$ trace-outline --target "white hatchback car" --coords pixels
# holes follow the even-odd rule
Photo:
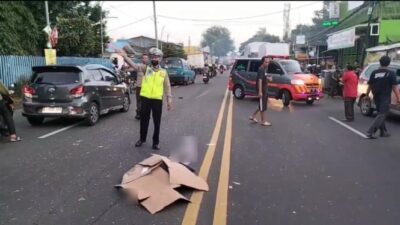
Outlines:
[[[366,93],[368,86],[368,81],[373,71],[377,70],[381,65],[378,63],[372,63],[366,66],[360,75],[359,79],[357,104],[360,108],[361,113],[366,116],[371,116],[375,110],[375,105],[372,100],[373,99],[372,92],[369,97],[370,98],[366,98]],[[390,113],[400,115],[400,105],[396,104],[396,99],[394,94],[392,91],[392,99],[390,107]],[[392,62],[389,66],[389,70],[390,69],[396,72],[398,84],[398,88],[400,88],[400,63],[396,62]]]

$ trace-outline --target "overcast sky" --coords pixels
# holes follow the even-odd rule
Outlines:
[[[282,37],[283,33],[283,15],[284,3],[291,3],[290,21],[291,29],[295,28],[296,24],[312,24],[313,11],[322,9],[323,5],[322,1],[309,2],[305,1],[234,1],[230,2],[226,1],[209,1],[205,2],[195,1],[189,1],[185,2],[181,1],[168,1],[156,2],[156,9],[158,24],[158,34],[159,38],[165,41],[171,41],[176,43],[180,42],[187,46],[190,38],[190,45],[200,45],[201,35],[207,28],[216,25],[222,25],[230,30],[236,49],[243,42],[255,34],[260,27],[265,27],[269,33]],[[130,38],[142,35],[154,38],[155,34],[153,15],[153,1],[108,1],[103,3],[103,8],[109,11],[109,17],[119,17],[117,18],[107,18],[107,34],[111,36],[114,40],[121,38]]]

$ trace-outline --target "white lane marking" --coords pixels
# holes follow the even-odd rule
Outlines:
[[[368,139],[368,137],[366,135],[352,127],[340,121],[333,117],[330,117],[328,118],[335,122],[339,124],[353,132],[364,138]]]
[[[201,94],[195,97],[197,98],[201,97],[205,95],[210,91],[208,90],[205,91]]]
[[[60,129],[47,134],[42,136],[38,137],[38,139],[43,139],[56,134],[64,131],[74,127],[80,124],[82,122],[77,122],[79,123],[76,123],[66,127]]]

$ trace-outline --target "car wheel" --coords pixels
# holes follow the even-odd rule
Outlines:
[[[372,104],[370,98],[369,98],[366,96],[365,96],[361,98],[360,109],[361,114],[365,116],[371,116],[373,113]]]
[[[37,126],[42,124],[44,120],[44,117],[27,117],[28,122],[33,126]]]
[[[189,83],[189,78],[185,78],[184,84],[186,87]]]
[[[289,91],[285,90],[282,92],[282,96],[281,99],[284,106],[288,106],[290,103],[291,98],[290,95]]]
[[[315,100],[308,100],[305,102],[309,105],[313,105],[314,101]]]
[[[242,86],[240,85],[236,85],[234,88],[233,93],[235,97],[235,98],[239,99],[243,99],[245,96],[244,90]]]
[[[130,105],[129,98],[126,94],[123,99],[123,108],[119,111],[124,112],[128,112],[130,107]]]
[[[97,104],[93,102],[90,105],[88,114],[86,120],[86,124],[90,126],[92,126],[97,123],[97,122],[99,118],[99,108]]]

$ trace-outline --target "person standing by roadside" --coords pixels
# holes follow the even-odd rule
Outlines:
[[[259,99],[258,109],[257,109],[249,119],[255,122],[259,122],[258,121],[255,117],[259,114],[260,114],[261,121],[261,125],[266,126],[272,126],[270,125],[272,124],[265,120],[265,116],[264,113],[267,109],[268,95],[268,88],[267,90],[268,81],[272,81],[272,77],[267,77],[267,72],[269,64],[272,59],[272,57],[263,56],[261,60],[262,64],[259,68],[258,71],[257,76],[256,87]]]
[[[140,95],[141,99],[140,120],[140,138],[134,146],[139,147],[146,142],[147,135],[150,117],[150,113],[153,118],[154,125],[153,144],[152,148],[155,150],[160,150],[159,141],[160,125],[161,121],[164,92],[167,98],[167,109],[172,110],[172,102],[171,87],[168,75],[166,70],[160,67],[160,63],[162,59],[163,54],[161,50],[157,48],[151,48],[149,51],[150,61],[151,59],[151,65],[147,66],[142,80]],[[124,52],[120,52],[129,65],[133,67],[136,65],[128,58]]]
[[[356,61],[355,59],[354,64],[354,70],[358,78],[359,78],[360,75],[362,71],[361,72],[361,68],[357,59]]]
[[[21,137],[17,136],[15,126],[11,109],[7,106],[12,104],[12,100],[10,96],[10,94],[8,90],[2,82],[0,80],[0,116],[4,117],[4,122],[7,126],[9,137],[10,142],[14,142],[21,141]]]
[[[386,118],[389,111],[391,100],[391,94],[393,90],[397,100],[398,105],[400,102],[400,93],[397,87],[397,81],[395,72],[387,68],[390,64],[391,59],[387,56],[382,56],[380,60],[380,68],[372,72],[370,78],[368,82],[368,87],[366,95],[369,96],[370,92],[372,91],[374,103],[375,103],[378,114],[371,125],[367,132],[366,136],[371,139],[377,138],[374,135],[379,128],[380,132],[380,137],[389,137],[390,135],[387,131],[385,123]]]
[[[355,72],[354,73],[354,68],[349,63],[347,66],[347,70],[344,74],[342,78],[342,81],[344,86],[343,93],[344,101],[345,113],[345,117],[344,121],[350,122],[354,121],[354,104],[357,97],[358,82],[358,78]]]
[[[125,56],[123,56],[125,61],[131,66],[131,69],[129,69],[137,72],[136,85],[135,96],[136,94],[136,104],[137,106],[135,119],[140,120],[141,99],[140,95],[142,82],[145,71],[148,64],[148,56],[147,54],[143,54],[142,57],[142,63],[139,63],[137,64],[131,61],[129,57]]]

